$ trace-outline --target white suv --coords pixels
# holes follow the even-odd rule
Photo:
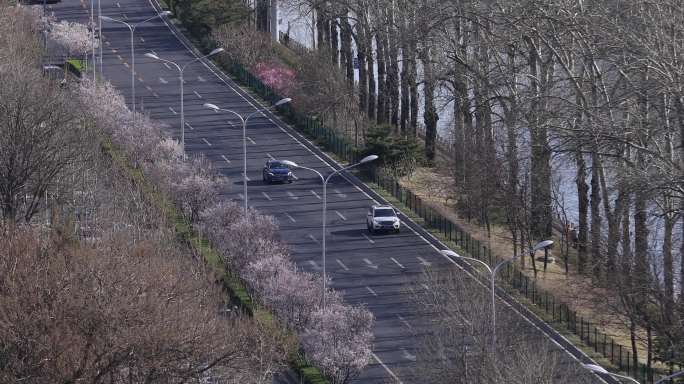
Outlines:
[[[373,205],[369,210],[367,216],[367,225],[368,231],[372,233],[377,230],[392,230],[395,232],[400,232],[400,220],[397,216],[397,214],[393,207],[389,206]]]

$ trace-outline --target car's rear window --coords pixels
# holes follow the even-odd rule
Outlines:
[[[375,212],[375,217],[394,217],[395,215],[394,211],[391,209],[388,208],[384,209],[376,209]]]
[[[278,162],[271,162],[270,164],[270,168],[287,168],[289,167],[285,164]]]

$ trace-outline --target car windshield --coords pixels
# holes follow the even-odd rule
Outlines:
[[[271,162],[269,166],[272,169],[283,169],[283,168],[287,169],[288,167],[287,165],[277,161],[275,162]]]
[[[390,208],[384,208],[382,209],[376,209],[374,213],[375,213],[375,217],[394,217],[395,215],[394,211]]]

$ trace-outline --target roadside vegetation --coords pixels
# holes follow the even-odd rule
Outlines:
[[[127,382],[218,382],[267,383],[297,357],[299,343],[307,360],[318,366],[332,383],[347,383],[369,363],[373,316],[364,308],[345,305],[340,296],[329,291],[325,308],[321,306],[320,276],[298,272],[289,258],[287,247],[278,238],[276,221],[251,210],[246,217],[236,204],[219,200],[219,191],[228,187],[228,182],[202,157],[185,158],[177,142],[163,135],[164,128],[143,114],[133,116],[121,95],[107,82],[49,80],[41,69],[42,50],[38,38],[47,21],[35,10],[2,3],[0,11],[0,74],[0,165],[0,192],[2,196],[0,271],[0,381],[49,383],[80,381],[110,383]],[[237,277],[257,303],[248,308],[229,298],[223,289]],[[74,42],[65,36],[78,35],[77,41],[87,41],[81,25],[62,23],[70,32],[61,35],[66,46]],[[201,260],[207,238],[219,256],[219,260]],[[248,316],[262,305],[276,316]],[[179,232],[193,227],[205,240]]]

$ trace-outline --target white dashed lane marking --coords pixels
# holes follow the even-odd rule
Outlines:
[[[208,146],[212,146],[212,145],[206,138],[202,138],[202,139]]]
[[[288,219],[294,223],[297,221],[289,214],[285,212],[284,214]]]
[[[248,137],[246,137],[249,142],[254,145],[256,144],[252,138]]]
[[[300,198],[292,193],[293,192],[288,191],[287,194],[292,199],[297,200]]]
[[[339,197],[342,198],[346,198],[347,196],[347,195],[343,193],[339,190],[338,189],[334,189],[335,194]]]
[[[201,76],[197,76],[197,79],[201,82],[206,82],[206,80]]]
[[[318,270],[319,268],[320,270],[320,268],[316,262],[312,260],[309,260],[308,263],[313,267]]]
[[[313,241],[318,244],[320,244],[320,243],[316,237],[314,235],[310,234],[308,234],[307,237]]]
[[[362,233],[362,236],[368,240],[371,244],[373,244],[376,242],[373,240],[364,233]]]
[[[193,91],[193,92],[198,98],[202,99],[202,97],[197,91]]]
[[[272,199],[267,193],[262,191],[262,194],[267,200],[272,201]]]
[[[227,163],[229,164],[231,163],[229,159],[227,159],[225,155],[221,155],[222,159]]]
[[[398,266],[402,269],[406,269],[402,264],[398,262],[395,258],[391,257],[390,259]]]
[[[311,190],[310,191],[316,198],[320,200],[321,198],[315,191]]]
[[[272,160],[276,159],[269,153],[266,153],[267,156]]]
[[[346,221],[347,220],[346,217],[342,215],[339,211],[335,211],[335,212],[341,219]]]
[[[168,107],[169,110],[175,115],[177,115],[177,113],[172,107]]]
[[[162,77],[159,77],[159,82],[163,84],[168,84],[168,81]]]
[[[378,269],[378,266],[372,263],[368,258],[364,258],[363,260],[366,265],[371,268],[376,269]]]
[[[336,258],[336,262],[346,271],[347,271],[351,270],[344,264],[343,263],[341,260],[337,259]]]
[[[372,295],[377,297],[378,295],[373,289],[368,286],[365,287]]]
[[[190,124],[186,122],[185,124],[190,130],[194,130],[194,129]]]

